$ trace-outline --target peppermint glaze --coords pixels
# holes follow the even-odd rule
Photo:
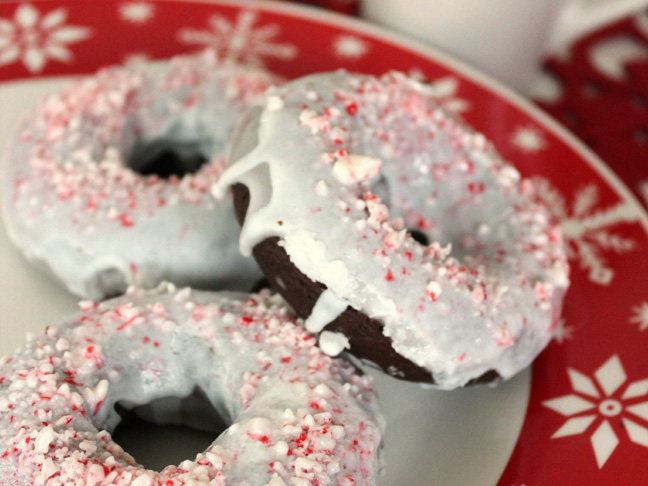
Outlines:
[[[536,200],[531,182],[520,178],[518,171],[503,160],[485,138],[440,109],[428,87],[395,72],[379,78],[338,72],[309,76],[269,91],[261,107],[251,112],[234,145],[232,162],[213,190],[217,196],[238,182],[249,188],[250,202],[239,243],[245,254],[266,238],[277,237],[293,263],[305,276],[328,287],[306,320],[309,330],[319,331],[349,305],[384,324],[384,334],[398,353],[432,373],[438,388],[456,388],[494,369],[505,380],[530,364],[549,341],[560,314],[562,299],[568,284],[568,268],[560,229]],[[407,229],[424,233],[431,243],[424,246],[413,239]]]
[[[0,486],[108,486],[213,486],[234,485],[257,486],[374,486],[380,465],[380,446],[384,423],[369,377],[357,375],[354,367],[345,360],[331,358],[315,347],[315,340],[296,324],[296,318],[278,296],[199,292],[163,285],[156,291],[131,291],[126,297],[100,303],[81,302],[81,314],[35,337],[13,355],[0,360]],[[196,458],[157,472],[141,468],[109,435],[120,419],[114,408],[116,403],[132,407],[164,397],[185,397],[199,387],[230,427]]]
[[[163,279],[200,287],[228,286],[240,288],[248,285],[261,275],[253,262],[240,256],[236,243],[238,229],[230,202],[216,203],[209,195],[209,188],[219,177],[226,163],[229,136],[241,113],[277,78],[264,71],[220,64],[211,51],[200,55],[179,57],[167,62],[104,69],[94,76],[82,78],[63,90],[46,97],[22,123],[6,165],[3,204],[9,236],[26,257],[51,273],[77,295],[97,299],[121,293],[131,284],[153,288]],[[195,173],[165,179],[154,175],[143,175],[134,170],[142,163],[136,158],[159,141],[198,153],[209,160]]]

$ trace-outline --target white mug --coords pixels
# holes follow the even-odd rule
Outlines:
[[[544,54],[558,52],[579,37],[591,30],[648,6],[648,0],[362,0],[361,7],[362,16],[378,23],[429,42],[471,64],[516,89],[522,88],[532,79]]]

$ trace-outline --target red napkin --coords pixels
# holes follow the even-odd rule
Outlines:
[[[537,103],[553,115],[590,146],[625,182],[644,204],[648,204],[648,12],[634,17],[624,19],[585,37],[574,45],[567,56],[556,56],[547,61],[545,70],[559,82],[560,94],[555,100]]]

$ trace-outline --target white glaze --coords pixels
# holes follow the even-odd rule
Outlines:
[[[398,353],[431,372],[440,388],[454,388],[495,369],[505,380],[527,366],[548,343],[560,313],[562,299],[568,284],[568,268],[559,227],[549,219],[547,211],[534,201],[533,186],[499,156],[487,140],[441,110],[426,86],[393,72],[379,79],[340,72],[306,77],[270,91],[264,109],[248,120],[234,149],[241,156],[225,171],[214,192],[221,193],[231,184],[242,183],[249,187],[252,201],[241,233],[241,251],[248,251],[268,236],[276,236],[296,267],[314,281],[320,282],[351,306],[384,323],[384,331]],[[348,171],[334,170],[337,164],[357,166],[353,161],[363,161],[357,183],[349,183]],[[428,247],[418,244],[406,232],[409,227],[425,233],[432,243]],[[308,318],[319,325],[330,316],[314,315]],[[383,166],[377,178],[373,168]]]
[[[348,304],[334,294],[330,289],[326,289],[320,295],[310,315],[305,322],[305,326],[308,331],[312,333],[320,333],[326,325],[336,319],[347,308]]]
[[[329,485],[348,484],[374,486],[378,472],[381,437],[384,424],[369,377],[359,377],[350,362],[328,358],[315,345],[315,340],[295,323],[295,317],[281,299],[265,293],[255,295],[197,292],[165,285],[154,291],[133,291],[125,297],[98,304],[83,302],[81,314],[35,337],[13,355],[0,360],[0,486],[66,486],[81,485],[250,486],[312,484]],[[136,406],[163,397],[185,397],[198,386],[230,425],[196,460],[168,466],[160,473],[142,468],[110,438],[110,432],[120,420],[114,409],[115,402]]]
[[[346,349],[350,349],[350,345],[349,341],[344,334],[336,332],[324,331],[319,335],[318,345],[323,352],[330,356],[336,356]]]
[[[130,283],[152,288],[163,279],[200,287],[248,287],[261,275],[252,260],[241,257],[237,248],[238,228],[230,201],[215,203],[208,195],[209,188],[218,178],[224,167],[230,134],[240,115],[277,78],[266,72],[235,66],[221,66],[213,54],[208,51],[200,55],[176,58],[168,62],[106,69],[44,99],[20,127],[6,167],[2,201],[9,236],[26,257],[52,274],[77,295],[95,299],[123,292]],[[136,147],[156,141],[179,142],[210,159],[197,173],[178,178],[163,179],[138,174],[126,165]]]

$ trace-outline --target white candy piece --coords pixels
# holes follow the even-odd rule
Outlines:
[[[374,177],[379,173],[382,164],[381,160],[373,157],[351,154],[340,157],[333,165],[333,173],[337,180],[347,185],[364,181]]]

